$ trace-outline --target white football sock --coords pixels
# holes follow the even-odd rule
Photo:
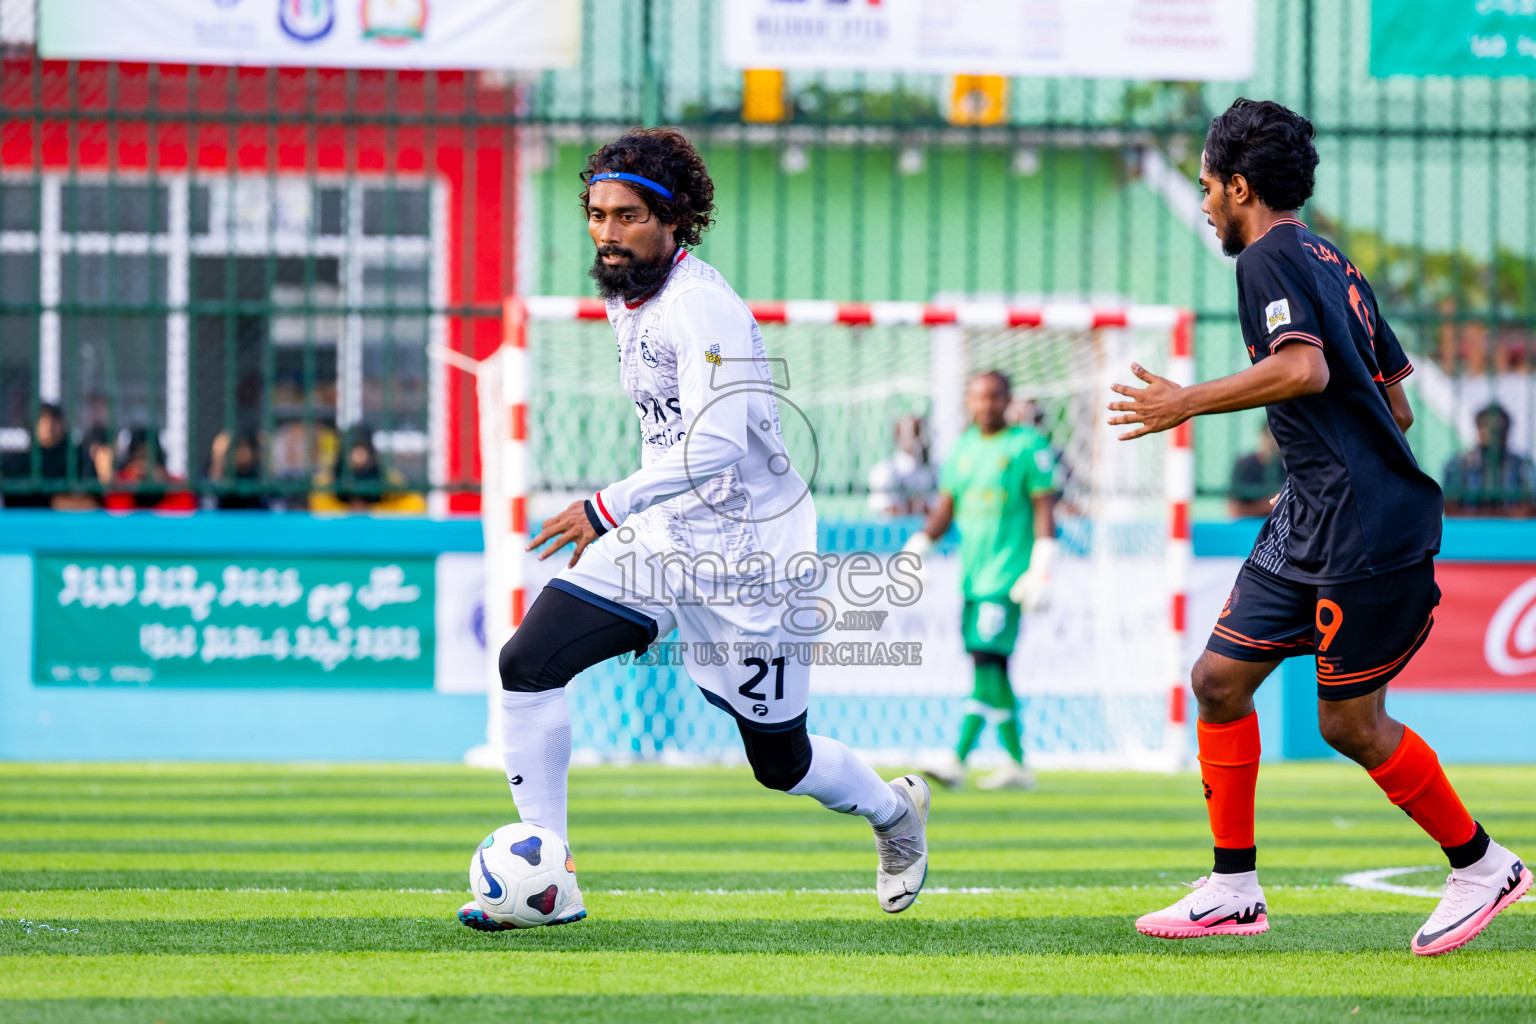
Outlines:
[[[1459,877],[1482,884],[1501,883],[1515,857],[1509,851],[1490,839],[1488,847],[1483,856],[1476,862],[1464,868],[1453,869],[1453,873]]]
[[[818,735],[810,735],[811,764],[804,778],[788,791],[792,795],[809,795],[830,810],[866,817],[874,827],[889,826],[906,811],[906,805],[887,782],[883,780],[851,750],[839,741]]]
[[[512,795],[522,821],[551,829],[563,839],[567,839],[567,789],[572,740],[571,719],[564,687],[537,692],[501,691],[503,759]]]
[[[1256,900],[1262,896],[1262,890],[1257,880],[1257,875],[1256,871],[1225,873],[1213,872],[1210,877],[1212,881],[1231,894],[1243,899]]]

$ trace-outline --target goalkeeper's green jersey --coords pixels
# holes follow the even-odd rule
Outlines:
[[[939,488],[954,499],[955,522],[959,530],[963,593],[967,600],[1002,600],[1029,564],[1034,536],[1032,497],[1060,491],[1057,461],[1046,436],[1030,427],[1012,426],[985,437],[974,424],[963,433],[941,469]]]

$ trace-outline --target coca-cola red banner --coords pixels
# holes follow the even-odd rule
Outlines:
[[[1430,638],[1402,674],[1391,682],[1394,689],[1536,690],[1536,563],[1483,563],[1436,561],[1436,579],[1443,593]]]

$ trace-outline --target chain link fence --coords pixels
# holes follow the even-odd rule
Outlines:
[[[1369,72],[1370,0],[1273,0],[1259,3],[1258,73],[1246,84],[1010,79],[999,123],[961,128],[947,121],[953,86],[944,76],[791,72],[784,77],[787,121],[744,124],[742,76],[721,62],[719,0],[585,0],[580,66],[537,75],[156,66],[41,61],[33,48],[35,13],[30,0],[0,0],[0,489],[9,505],[122,492],[120,501],[418,507],[433,492],[449,507],[473,508],[477,470],[472,383],[427,355],[432,344],[482,356],[500,342],[499,301],[506,294],[588,294],[589,245],[575,201],[585,153],[631,123],[677,123],[698,142],[716,178],[720,220],[698,251],[750,299],[927,300],[1054,297],[1190,306],[1198,313],[1198,374],[1210,378],[1242,367],[1232,272],[1203,222],[1193,181],[1206,121],[1239,94],[1275,98],[1314,118],[1322,161],[1309,223],[1336,240],[1371,280],[1419,369],[1410,382],[1420,416],[1411,436],[1425,468],[1469,491],[1462,510],[1519,514],[1529,508],[1529,471],[1488,470],[1469,483],[1460,456],[1496,449],[1499,421],[1477,412],[1502,405],[1507,463],[1536,449],[1536,82],[1528,78],[1372,78]],[[1199,514],[1224,515],[1234,459],[1257,446],[1257,415],[1212,418],[1197,426]],[[53,404],[66,421],[37,427]]]

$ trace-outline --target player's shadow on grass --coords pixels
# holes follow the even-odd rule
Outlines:
[[[1276,918],[1269,933],[1253,938],[1215,937],[1176,943],[1137,935],[1131,916],[997,918],[937,921],[921,918],[921,908],[898,919],[850,919],[689,921],[596,917],[576,925],[487,934],[463,929],[446,906],[441,918],[266,919],[235,921],[70,921],[54,924],[79,931],[0,931],[0,955],[55,954],[238,954],[375,951],[586,951],[736,954],[1030,955],[1149,953],[1183,956],[1242,953],[1403,951],[1424,915],[1412,913],[1293,915]],[[1527,951],[1536,946],[1536,914],[1510,914],[1477,940],[1478,951]]]

